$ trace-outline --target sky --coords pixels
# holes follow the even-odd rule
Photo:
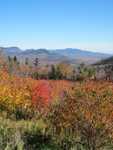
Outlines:
[[[113,0],[0,0],[0,45],[5,47],[10,46],[17,46],[23,49],[30,48],[46,48],[50,49],[67,48],[77,48],[100,52],[113,53]]]

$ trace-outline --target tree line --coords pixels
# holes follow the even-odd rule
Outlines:
[[[31,77],[35,79],[43,79],[60,80],[81,80],[95,79],[95,69],[89,66],[87,66],[84,64],[83,63],[77,66],[73,66],[67,63],[64,63],[62,62],[58,64],[48,65],[44,65],[40,64],[39,58],[37,57],[31,61],[29,58],[25,58],[24,62],[20,62],[16,56],[12,57],[8,56],[7,63],[8,69],[7,69],[10,74],[15,74],[21,76]]]

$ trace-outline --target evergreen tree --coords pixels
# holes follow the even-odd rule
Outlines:
[[[17,57],[15,55],[13,59],[14,63],[17,63]]]
[[[51,71],[49,73],[49,79],[56,79],[56,70],[54,65],[51,66]]]
[[[63,77],[63,76],[59,67],[60,66],[57,66],[56,71],[56,79],[62,79]]]
[[[12,61],[12,57],[8,56],[8,63],[11,63]]]
[[[28,65],[29,63],[29,59],[27,58],[25,58],[25,65]]]
[[[62,77],[63,77],[59,67],[57,66],[56,68],[53,64],[51,67],[51,70],[49,74],[49,79],[55,79],[53,80],[62,79]]]
[[[36,57],[33,63],[35,67],[38,67],[39,63],[39,59],[37,58]]]

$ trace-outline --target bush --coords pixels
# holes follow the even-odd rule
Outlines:
[[[44,120],[34,121],[36,122],[30,121],[18,121],[6,120],[2,118],[0,120],[0,149],[5,150],[40,150],[51,150],[55,149],[57,150],[56,147],[57,147],[53,141],[51,136],[50,135],[46,133],[46,124],[42,121]]]
[[[113,149],[113,138],[112,134],[113,128],[112,124],[113,118],[112,116],[113,112],[112,106],[113,90],[111,85],[106,84],[106,86],[100,83],[90,82],[89,84],[87,83],[78,84],[73,88],[73,92],[69,93],[65,93],[65,94],[64,98],[55,105],[54,105],[50,108],[50,112],[48,115],[47,120],[49,120],[50,127],[49,128],[55,132],[54,134],[56,139],[55,140],[59,146],[60,145],[64,150],[66,146],[68,150],[76,146],[80,148],[81,147],[82,147],[86,150],[92,150],[109,149]]]

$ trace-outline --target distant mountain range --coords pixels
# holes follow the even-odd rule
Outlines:
[[[24,58],[29,58],[30,62],[31,61],[37,57],[39,58],[40,64],[53,64],[57,63],[64,62],[72,64],[77,64],[81,63],[92,64],[98,61],[111,57],[111,55],[110,54],[106,54],[102,53],[92,52],[84,50],[72,48],[62,49],[56,49],[52,50],[46,49],[31,49],[21,50],[20,48],[16,47],[2,47],[0,48],[6,56],[17,56],[17,57],[20,61],[24,61],[26,59]]]

